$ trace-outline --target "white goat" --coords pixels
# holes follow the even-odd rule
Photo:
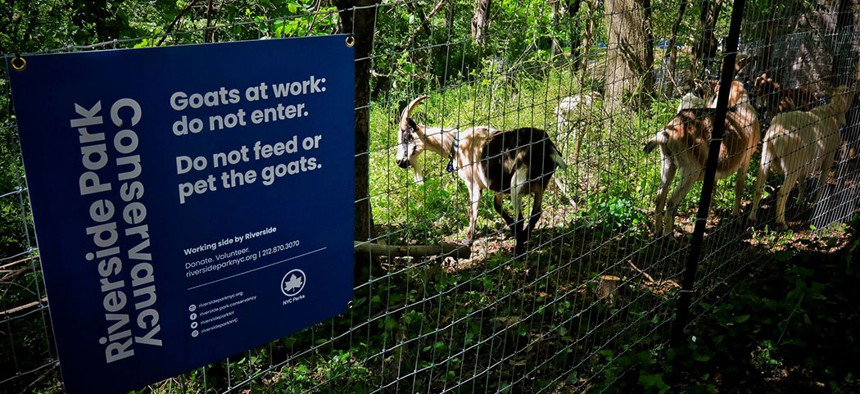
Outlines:
[[[557,124],[559,136],[565,133],[572,133],[576,144],[574,154],[574,160],[578,161],[580,151],[584,133],[583,131],[577,131],[584,122],[588,121],[592,112],[595,101],[602,99],[602,95],[598,92],[591,92],[565,97],[560,101],[554,112],[557,116]]]
[[[697,181],[702,179],[709,152],[709,144],[714,124],[715,109],[707,108],[693,108],[681,110],[666,126],[647,142],[644,149],[647,154],[659,145],[662,159],[661,182],[656,199],[656,235],[669,235],[673,229],[675,212],[679,204]],[[734,108],[726,114],[725,134],[720,147],[716,180],[723,179],[734,173],[738,173],[735,188],[735,201],[732,214],[738,216],[746,175],[752,155],[755,151],[760,137],[759,124],[754,111],[744,105],[737,105],[750,101],[741,83],[734,81],[728,104]],[[680,169],[680,182],[673,191],[667,205],[666,196],[678,169]]]
[[[402,113],[396,161],[401,168],[415,167],[417,180],[422,178],[419,167],[415,166],[419,154],[425,149],[449,158],[451,166],[467,186],[470,200],[468,237],[466,243],[471,244],[475,231],[482,189],[495,191],[494,208],[504,219],[516,239],[516,254],[522,253],[531,233],[540,217],[543,193],[551,179],[556,167],[566,168],[560,153],[544,131],[533,128],[522,128],[510,131],[499,131],[486,126],[473,127],[465,130],[432,128],[417,124],[409,117],[412,109],[429,96],[421,96],[409,103]],[[529,221],[522,227],[523,222],[521,200],[525,194],[533,194],[534,200]],[[504,194],[511,194],[514,217],[505,212],[502,205]]]
[[[818,190],[812,203],[818,202],[825,188],[825,181],[840,143],[839,127],[846,122],[845,114],[850,106],[853,95],[847,92],[848,87],[842,86],[832,91],[832,99],[829,104],[814,108],[810,111],[793,111],[776,114],[763,140],[763,152],[751,208],[749,219],[754,221],[769,169],[775,164],[785,175],[784,182],[777,193],[776,204],[776,223],[781,226],[785,226],[785,211],[788,194],[799,180],[799,188],[798,202],[802,201],[805,191],[805,179],[816,171],[820,172],[818,178]]]
[[[702,108],[706,106],[705,100],[699,97],[692,92],[688,92],[681,98],[678,109],[678,112],[685,109],[696,108]]]

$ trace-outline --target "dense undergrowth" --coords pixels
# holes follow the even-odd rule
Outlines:
[[[604,375],[606,388],[613,392],[770,393],[851,393],[860,391],[860,369],[854,359],[860,352],[860,339],[856,329],[860,324],[860,289],[856,285],[860,279],[857,254],[860,249],[860,238],[854,229],[837,226],[838,231],[799,235],[789,231],[774,234],[759,230],[758,246],[752,250],[764,257],[747,275],[724,286],[726,297],[693,306],[693,314],[698,317],[688,328],[685,340],[681,347],[663,352],[644,350],[616,359]]]

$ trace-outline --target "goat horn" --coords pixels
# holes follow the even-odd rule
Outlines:
[[[422,101],[430,96],[424,95],[414,99],[413,101],[409,103],[403,111],[401,117],[400,126],[401,130],[405,130],[409,127],[407,119],[408,119],[411,113],[412,109]]]

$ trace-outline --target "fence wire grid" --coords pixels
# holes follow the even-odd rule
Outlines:
[[[8,57],[31,53],[52,53],[351,33],[356,38],[356,84],[357,166],[366,169],[367,179],[358,179],[354,301],[347,313],[271,343],[141,389],[152,393],[309,392],[607,392],[626,371],[612,361],[640,351],[662,352],[668,348],[680,293],[691,293],[691,320],[699,319],[769,257],[785,232],[812,239],[843,232],[858,207],[860,112],[851,99],[858,88],[860,5],[856,0],[749,1],[744,8],[734,74],[747,96],[722,108],[729,117],[712,200],[705,218],[696,278],[691,288],[682,289],[685,266],[693,242],[703,182],[697,182],[664,212],[670,218],[660,232],[658,196],[702,177],[715,114],[716,81],[727,52],[733,3],[724,1],[580,0],[527,1],[451,0],[322,1],[294,0],[256,2],[231,0],[177,2],[167,13],[154,2],[124,1],[111,8],[86,8],[60,29],[56,24],[82,2],[57,0],[55,8],[39,14],[39,3],[1,6],[10,12],[2,52]],[[463,130],[484,124],[503,131],[529,126],[547,131],[568,167],[557,169],[543,196],[542,213],[524,252],[517,254],[515,237],[494,210],[492,193],[482,193],[474,242],[467,246],[470,204],[466,183],[446,170],[449,159],[428,149],[403,170],[398,164],[401,114],[407,103],[421,95],[430,96],[410,114],[418,124]],[[0,205],[0,392],[63,392],[49,314],[50,298],[44,286],[13,114],[7,69],[2,79]],[[755,221],[749,220],[765,148],[785,124],[811,136],[793,151],[775,153]],[[831,116],[843,119],[833,130],[826,115],[817,123],[792,124],[785,113],[838,107],[834,88],[845,85],[848,106]],[[774,169],[789,162],[824,163],[824,183],[803,173],[796,188]],[[411,257],[391,251],[393,245],[445,245],[446,253]],[[778,196],[788,194],[784,228],[776,231]],[[733,215],[736,182],[742,178],[739,215]],[[415,176],[415,165],[423,166],[423,180]],[[663,184],[661,173],[678,173]],[[533,197],[526,197],[527,222]]]

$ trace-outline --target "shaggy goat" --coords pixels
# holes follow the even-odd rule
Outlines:
[[[839,127],[846,122],[845,114],[850,106],[853,95],[847,92],[847,87],[842,86],[833,91],[833,98],[829,104],[815,108],[810,111],[793,111],[776,115],[764,138],[762,157],[751,208],[749,219],[754,221],[768,172],[774,163],[785,175],[784,182],[777,193],[776,204],[776,224],[785,226],[785,211],[788,194],[799,180],[799,190],[798,201],[802,201],[805,190],[805,178],[819,170],[817,190],[813,203],[818,202],[825,187],[825,181],[840,143]]]
[[[646,143],[644,150],[647,154],[659,145],[661,152],[661,182],[656,199],[656,232],[658,236],[670,234],[673,228],[675,212],[681,199],[685,197],[697,180],[702,180],[709,152],[709,142],[714,125],[715,109],[707,108],[693,108],[682,110],[660,131]],[[733,84],[729,105],[734,107],[726,113],[725,133],[719,152],[716,180],[723,179],[734,173],[738,174],[735,189],[735,201],[732,215],[738,215],[746,176],[752,154],[756,150],[759,139],[759,126],[756,117],[741,106],[734,106],[748,99],[742,84]],[[666,196],[678,169],[680,169],[680,181],[666,204]]]
[[[551,179],[556,167],[567,168],[558,150],[543,130],[532,128],[522,128],[509,131],[498,131],[486,126],[479,126],[464,130],[432,128],[417,124],[410,116],[412,109],[429,96],[421,96],[409,103],[402,113],[396,160],[398,166],[405,169],[417,162],[416,156],[426,149],[450,159],[449,170],[456,171],[467,187],[470,199],[468,236],[466,243],[471,245],[475,232],[481,193],[487,188],[495,193],[494,208],[505,220],[516,240],[516,254],[522,253],[531,233],[540,217],[543,193]],[[534,201],[529,220],[523,225],[521,198],[527,194],[533,194]],[[510,194],[514,213],[512,217],[502,207],[504,194]],[[416,168],[417,178],[420,170]]]

